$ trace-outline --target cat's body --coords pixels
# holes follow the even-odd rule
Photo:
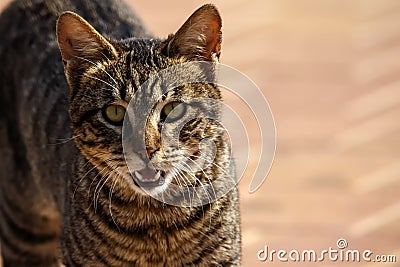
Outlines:
[[[151,75],[171,65],[197,59],[214,60],[219,54],[219,32],[205,32],[204,39],[214,34],[217,41],[205,42],[209,46],[201,50],[195,39],[193,45],[197,52],[190,48],[191,34],[198,29],[186,29],[200,19],[203,29],[209,18],[211,27],[220,27],[219,18],[213,6],[207,6],[175,35],[166,40],[152,39],[140,22],[122,2],[108,0],[96,1],[22,0],[14,3],[0,15],[0,234],[4,266],[58,266],[61,260],[66,266],[179,266],[187,265],[219,266],[235,266],[240,264],[240,233],[237,188],[210,204],[188,208],[168,205],[135,190],[123,173],[126,169],[121,144],[121,133],[117,109],[110,115],[107,107],[117,108],[126,107],[134,92]],[[195,126],[188,126],[187,132],[195,131],[189,127],[200,127],[193,140],[200,135],[212,137],[220,149],[213,166],[196,174],[200,180],[202,175],[217,176],[224,168],[231,176],[234,168],[227,160],[229,148],[215,125],[198,119]],[[68,10],[76,12],[85,18],[100,32],[116,40],[129,37],[136,37],[123,41],[106,41],[72,12],[65,14],[58,24],[58,45],[56,35],[56,20],[61,13]],[[219,91],[213,87],[193,93],[189,87],[179,92],[181,96],[185,94],[220,99]],[[158,157],[156,130],[147,140],[146,149],[151,159]],[[172,93],[165,101],[178,100]],[[146,164],[138,152],[138,164]],[[64,77],[63,61],[68,82]],[[89,68],[94,78],[87,74]],[[111,169],[121,170],[119,174]]]

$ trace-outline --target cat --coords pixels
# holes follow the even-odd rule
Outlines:
[[[15,0],[0,14],[0,239],[4,266],[102,266],[239,266],[241,262],[241,241],[238,190],[234,187],[222,196],[202,205],[173,205],[164,203],[145,193],[147,189],[159,193],[173,185],[191,188],[199,184],[209,184],[219,177],[234,179],[234,165],[230,160],[230,148],[226,136],[217,121],[198,114],[183,125],[179,135],[179,148],[171,144],[160,144],[161,128],[171,123],[182,124],[181,120],[196,108],[206,111],[211,108],[206,105],[195,107],[184,102],[201,97],[221,101],[221,92],[213,83],[197,83],[180,86],[167,92],[152,86],[146,94],[139,90],[141,85],[162,70],[181,64],[199,61],[218,63],[221,49],[221,19],[216,7],[209,3],[196,10],[176,33],[163,40],[152,36],[137,16],[124,2],[116,0],[89,1],[37,0]],[[144,147],[132,140],[131,165],[125,159],[122,135],[125,117],[135,124],[140,114],[128,114],[129,102],[134,98],[142,104],[155,95],[160,96],[146,121]],[[216,147],[214,160],[202,170],[191,170],[188,163],[198,157],[199,145],[203,138],[211,139]],[[198,70],[187,68],[185,73],[176,73],[176,77],[195,75]],[[213,112],[218,116],[218,105]],[[133,133],[141,129],[130,128]]]

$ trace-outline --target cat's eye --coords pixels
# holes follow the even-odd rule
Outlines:
[[[124,119],[124,117],[126,110],[123,106],[117,105],[109,105],[111,106],[107,106],[104,110],[103,113],[105,117],[110,123],[118,125],[121,125]]]
[[[176,101],[172,101],[164,106],[161,112],[161,119],[164,120],[168,117],[168,122],[172,122],[177,120],[179,119],[185,114],[186,110],[186,105],[183,103]]]

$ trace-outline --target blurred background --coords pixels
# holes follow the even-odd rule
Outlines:
[[[275,118],[277,137],[276,157],[268,178],[257,192],[251,194],[247,191],[251,178],[248,174],[240,181],[243,243],[243,266],[311,266],[306,262],[262,262],[257,259],[257,252],[267,246],[271,250],[313,249],[318,252],[330,247],[337,249],[336,242],[340,237],[348,241],[348,249],[371,250],[374,254],[397,255],[397,263],[361,263],[362,266],[400,266],[400,0],[351,0],[347,1],[327,0],[252,0],[214,0],[223,18],[223,42],[221,62],[231,66],[246,74],[259,86],[269,103]],[[152,0],[140,1],[128,0],[129,4],[136,10],[150,30],[157,36],[166,37],[170,33],[175,32],[191,13],[202,4],[210,2],[201,0],[159,1]],[[326,260],[312,266],[361,266],[357,263],[334,262]],[[249,170],[254,169],[256,157],[251,157]],[[254,147],[260,146],[259,138],[255,137],[253,141]],[[0,10],[10,1],[0,0]],[[248,129],[250,134],[258,135],[254,129]],[[227,95],[227,101],[236,102]]]

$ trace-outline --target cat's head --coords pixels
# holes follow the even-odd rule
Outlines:
[[[193,169],[197,159],[202,157],[198,146],[203,138],[213,139],[221,151],[215,153],[226,153],[221,129],[217,122],[206,118],[201,115],[210,112],[218,113],[218,108],[214,106],[185,104],[196,98],[220,99],[220,92],[216,86],[210,83],[197,83],[180,86],[164,94],[159,86],[150,86],[145,90],[139,90],[143,83],[164,69],[186,62],[200,61],[217,62],[219,57],[221,46],[221,19],[215,7],[211,5],[204,5],[192,14],[179,30],[164,40],[152,38],[131,38],[120,41],[108,39],[99,34],[92,26],[77,14],[66,12],[60,16],[57,26],[57,37],[71,94],[69,111],[76,143],[81,152],[98,170],[103,175],[114,174],[115,179],[122,179],[140,192],[140,186],[155,192],[161,192],[170,184],[183,184],[192,186],[207,182],[201,180]],[[143,130],[131,125],[131,130],[136,133],[142,131],[145,135],[145,147],[141,146],[139,140],[130,140],[129,169],[123,156],[122,133],[124,118],[129,103],[135,96],[136,106],[153,100],[156,105],[152,106]],[[168,128],[182,128],[179,135],[179,147],[166,139],[161,143],[161,131],[163,127]],[[194,68],[175,73],[178,80],[183,76],[198,75],[202,71]],[[135,117],[139,118],[145,110],[136,109],[130,116],[130,121],[135,124]],[[221,163],[216,162],[216,169],[227,168]],[[205,174],[212,170],[200,170]]]

